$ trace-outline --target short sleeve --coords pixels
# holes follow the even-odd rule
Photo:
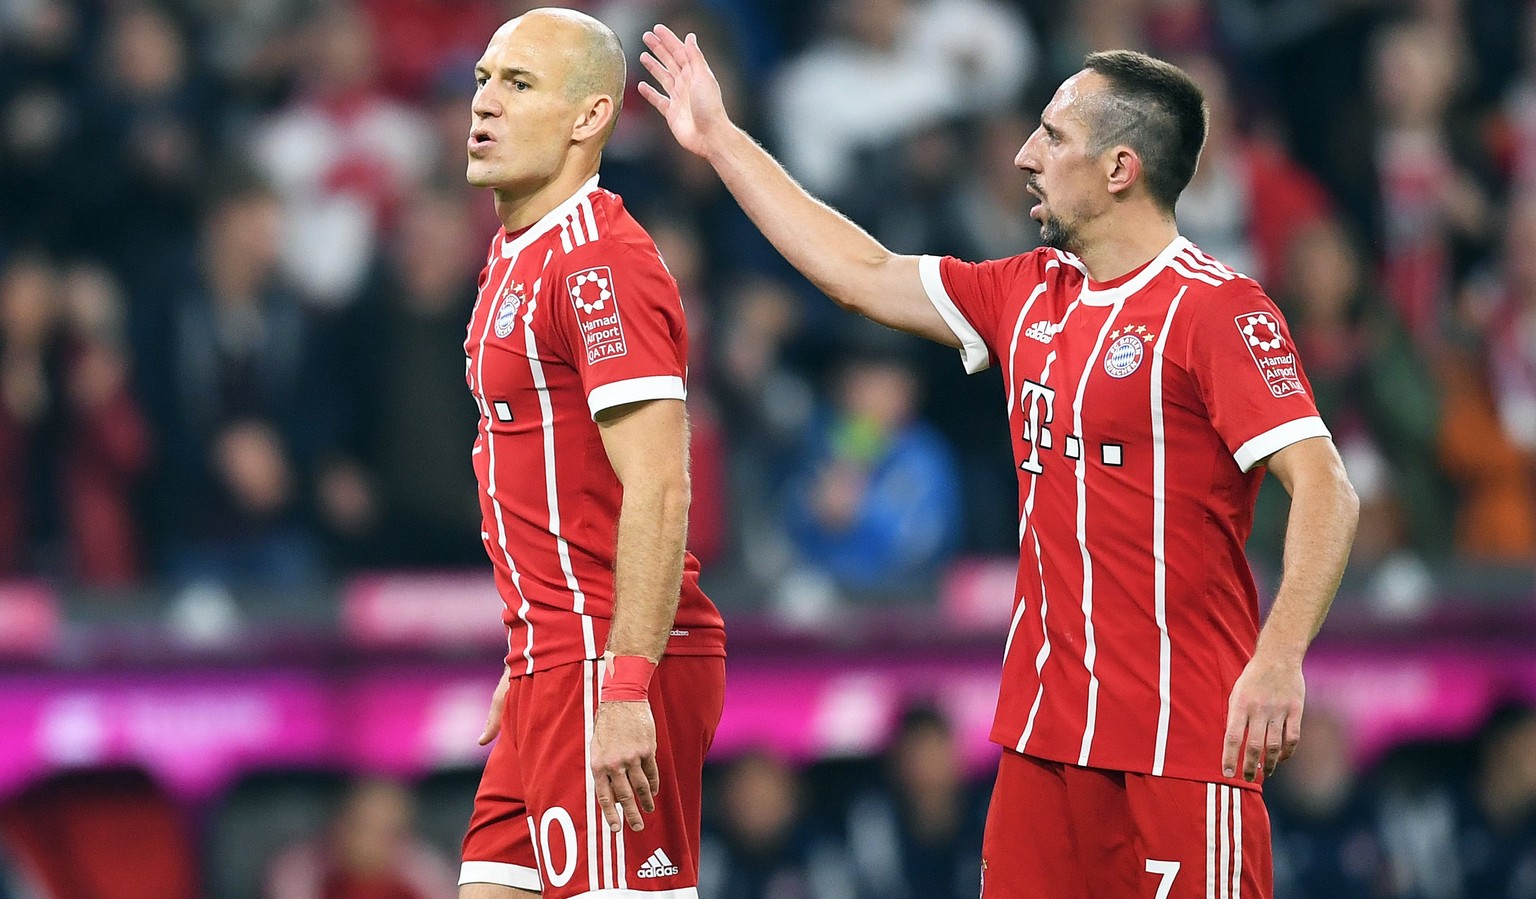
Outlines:
[[[927,297],[961,343],[960,353],[967,372],[974,374],[986,369],[998,354],[996,335],[1009,299],[1021,286],[1020,281],[1038,281],[1033,264],[1034,254],[1026,254],[1005,259],[974,263],[966,262],[953,257],[922,256],[918,262],[921,278]]]
[[[1211,422],[1241,470],[1247,472],[1274,453],[1306,438],[1332,436],[1319,415],[1312,392],[1283,315],[1255,282],[1242,278],[1206,296],[1192,297],[1188,349],[1188,368],[1204,403]]]
[[[579,373],[592,417],[619,405],[649,400],[686,398],[687,328],[678,287],[654,249],[612,241],[594,241],[567,255],[562,277],[551,298],[559,306],[558,319],[569,356]]]

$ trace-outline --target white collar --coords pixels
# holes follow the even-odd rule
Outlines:
[[[504,241],[501,248],[501,254],[504,259],[511,259],[520,251],[566,218],[579,202],[598,188],[598,175],[594,174],[592,178],[587,181],[570,196],[513,239]]]
[[[1114,287],[1097,290],[1090,289],[1086,273],[1079,297],[1080,301],[1087,305],[1100,306],[1109,306],[1126,300],[1139,291],[1153,278],[1169,265],[1171,260],[1191,244],[1184,236],[1176,236],[1157,256],[1132,278],[1123,284]]]

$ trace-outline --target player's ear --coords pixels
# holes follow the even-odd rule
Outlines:
[[[1111,194],[1118,194],[1128,189],[1139,180],[1142,164],[1138,154],[1130,146],[1120,145],[1108,149],[1103,157],[1108,189]]]
[[[579,115],[573,126],[572,140],[578,142],[586,141],[596,137],[601,138],[611,131],[611,127],[614,117],[617,113],[616,105],[613,98],[607,95],[595,95],[587,98],[579,108]]]

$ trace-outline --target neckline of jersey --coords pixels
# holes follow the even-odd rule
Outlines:
[[[506,233],[503,227],[503,241],[501,247],[501,256],[505,259],[510,259],[535,240],[545,234],[558,223],[562,222],[578,203],[597,189],[599,176],[595,174],[571,195],[533,224],[514,235]]]
[[[1158,274],[1169,265],[1173,257],[1192,244],[1181,235],[1175,237],[1157,256],[1140,268],[1110,282],[1093,282],[1084,271],[1084,279],[1079,298],[1084,304],[1098,306],[1109,306],[1126,300],[1141,290]]]

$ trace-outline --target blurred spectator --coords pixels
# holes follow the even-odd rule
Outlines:
[[[0,275],[0,469],[8,473],[0,485],[0,575],[13,576],[32,571],[32,553],[42,534],[36,511],[51,507],[42,500],[53,473],[45,467],[53,455],[47,423],[58,401],[50,375],[58,313],[57,286],[48,263],[40,257],[17,255]]]
[[[283,850],[269,865],[265,899],[450,899],[457,894],[457,870],[452,861],[440,855],[413,832],[414,804],[407,789],[388,780],[362,780],[353,785],[342,801],[341,807],[326,834]]]
[[[699,895],[719,899],[855,899],[855,893],[841,848],[818,832],[801,815],[801,787],[798,777],[783,761],[765,753],[749,753],[728,763],[717,792],[721,809],[716,822],[706,822],[700,850]]]
[[[854,155],[860,177],[845,191],[846,214],[897,253],[961,252],[966,235],[958,202],[957,177],[973,163],[961,155],[959,130],[937,121],[888,146],[866,148]]]
[[[1475,130],[1453,123],[1454,104],[1465,77],[1465,49],[1454,34],[1428,20],[1411,20],[1388,27],[1377,39],[1372,58],[1373,84],[1377,121],[1374,149],[1382,214],[1384,282],[1386,293],[1416,341],[1429,351],[1439,346],[1458,269],[1457,251],[1471,252],[1491,235],[1491,201],[1465,157],[1472,151],[1454,138]]]
[[[149,424],[132,389],[125,339],[123,299],[107,272],[98,268],[78,265],[65,276],[61,285],[64,340],[61,397],[64,413],[58,502],[66,517],[69,575],[85,585],[122,587],[136,584],[142,574],[142,514],[137,501],[138,488],[150,462],[151,442]]]
[[[1328,215],[1330,200],[1317,180],[1289,159],[1284,150],[1267,140],[1245,135],[1239,109],[1232,103],[1229,80],[1219,64],[1209,56],[1195,56],[1179,61],[1203,89],[1210,116],[1209,132],[1194,179],[1178,200],[1177,214],[1181,232],[1208,253],[1226,261],[1233,269],[1249,274],[1272,292],[1284,292],[1287,251],[1296,232]]]
[[[327,418],[316,402],[328,394],[310,365],[313,348],[301,309],[276,276],[281,210],[277,197],[257,186],[240,186],[214,201],[204,221],[199,280],[180,302],[175,323],[174,379],[177,392],[167,460],[173,554],[170,568],[178,580],[256,581],[291,586],[312,581],[319,574],[316,542],[306,522],[305,474],[324,444],[320,423]]]
[[[887,755],[887,776],[882,787],[855,800],[848,813],[846,837],[861,896],[865,899],[969,899],[977,894],[986,803],[965,781],[951,724],[933,708],[915,707],[905,712]]]
[[[1536,11],[1527,5],[1520,33],[1524,65],[1513,71],[1513,82],[1503,100],[1501,124],[1503,128],[1503,160],[1512,191],[1517,194],[1536,191]]]
[[[331,530],[365,560],[380,564],[437,567],[482,562],[484,550],[478,538],[479,507],[469,453],[479,415],[464,382],[465,325],[475,297],[476,275],[483,262],[486,235],[474,233],[465,194],[453,190],[417,192],[404,204],[399,231],[391,241],[380,275],[363,300],[339,321],[324,354],[354,361],[341,374],[341,399],[334,405],[345,410],[345,454],[328,460],[321,488],[333,495],[324,509]],[[357,548],[372,542],[373,551]]]
[[[96,81],[86,87],[84,147],[87,161],[95,163],[90,204],[79,212],[96,222],[132,223],[132,227],[81,227],[73,251],[84,245],[125,273],[128,289],[136,295],[157,296],[173,290],[171,279],[181,273],[179,252],[192,238],[214,120],[208,80],[195,71],[193,56],[176,22],[162,9],[146,5],[123,7],[112,12],[105,37],[107,66],[93,73]]]
[[[786,474],[803,428],[812,414],[814,398],[812,387],[796,363],[795,350],[803,323],[799,300],[785,283],[765,278],[743,280],[726,293],[717,330],[714,391],[727,447],[728,506],[734,546],[739,548],[746,571],[760,583],[771,583],[787,563],[788,552],[773,506],[773,497]]]
[[[677,283],[687,320],[688,334],[688,406],[692,499],[689,511],[687,542],[689,550],[706,566],[721,559],[728,541],[726,498],[725,446],[715,398],[712,347],[715,334],[715,310],[710,293],[706,289],[702,242],[696,231],[681,220],[654,220],[647,226],[668,271]]]
[[[122,339],[123,304],[110,277],[102,270],[79,266],[63,279],[43,257],[19,255],[0,274],[0,467],[8,473],[0,497],[0,576],[42,572],[90,586],[122,586],[135,582],[141,572],[141,519],[135,493],[148,464],[148,425],[130,388],[127,358]]]
[[[32,245],[59,252],[81,236],[72,228],[74,214],[89,194],[88,179],[75,177],[82,158],[81,139],[87,124],[78,113],[74,88],[79,78],[79,61],[88,45],[82,33],[82,11],[69,0],[41,0],[35,3],[7,4],[0,12],[0,251],[8,245]]]
[[[1473,331],[1473,346],[1448,358],[1442,372],[1446,391],[1446,415],[1441,461],[1460,491],[1456,546],[1465,556],[1487,560],[1522,562],[1536,556],[1536,413],[1536,253],[1536,194],[1518,196],[1508,216],[1498,277],[1474,286],[1463,304]]]
[[[1321,414],[1333,434],[1361,502],[1361,521],[1353,553],[1357,564],[1368,571],[1405,552],[1413,558],[1443,558],[1450,538],[1449,488],[1433,462],[1440,429],[1440,402],[1433,372],[1418,356],[1394,310],[1374,290],[1355,238],[1336,220],[1322,219],[1300,230],[1289,243],[1283,289],[1275,294],[1290,323]],[[1269,484],[1255,517],[1255,543],[1270,564],[1278,564],[1287,506],[1277,485]]]
[[[432,130],[419,112],[386,96],[381,87],[371,24],[351,6],[337,5],[320,12],[305,31],[308,53],[300,97],[260,125],[250,141],[254,162],[276,187],[284,202],[283,268],[307,303],[332,310],[355,300],[374,256],[379,235],[389,222],[397,201],[419,183],[433,163]]]
[[[1308,706],[1304,736],[1295,754],[1265,786],[1266,802],[1270,812],[1275,860],[1275,899],[1367,899],[1388,896],[1385,860],[1367,793],[1361,788],[1350,754],[1350,740],[1343,721],[1327,709]]]
[[[957,255],[974,260],[1003,258],[1027,252],[1039,245],[1039,227],[1028,215],[1036,200],[1027,190],[1027,176],[1016,166],[1016,158],[1036,124],[1017,115],[989,117],[982,125],[976,162],[965,166],[958,192],[958,221],[964,246]]]
[[[1466,873],[1465,896],[1483,899],[1531,899],[1536,896],[1536,707],[1514,704],[1497,709],[1480,732],[1480,763],[1472,786],[1471,803],[1463,812],[1458,849]]]
[[[937,0],[923,5],[914,0],[839,0],[831,12],[836,25],[804,54],[783,67],[770,94],[769,119],[787,167],[817,195],[838,200],[856,183],[855,155],[862,150],[878,151],[948,116],[1005,104],[1017,96],[1028,74],[1033,54],[1032,39],[1018,15],[1004,6],[977,0]]]
[[[785,512],[788,531],[800,561],[847,590],[920,591],[931,585],[957,541],[960,525],[960,485],[953,452],[931,426],[915,418],[919,387],[911,366],[893,354],[868,351],[847,360],[839,373],[833,407],[814,425],[789,486]]]

